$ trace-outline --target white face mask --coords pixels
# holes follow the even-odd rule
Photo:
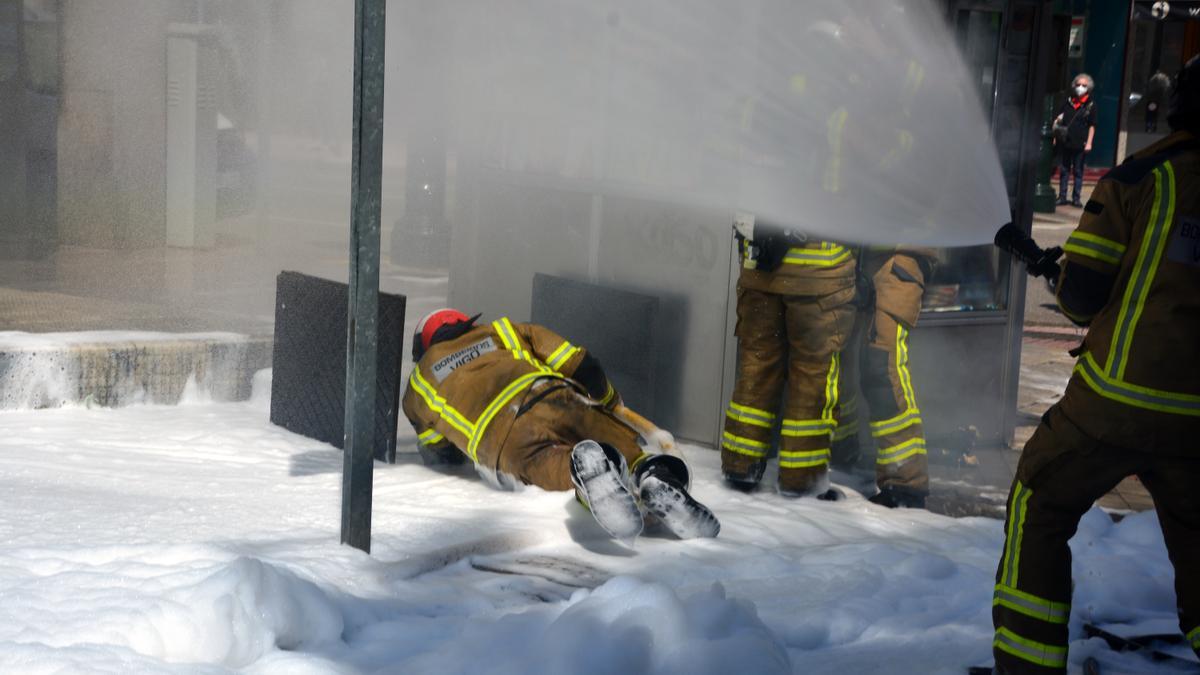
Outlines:
[[[1074,89],[1077,96],[1082,96],[1087,93],[1088,89],[1087,85],[1077,85]]]

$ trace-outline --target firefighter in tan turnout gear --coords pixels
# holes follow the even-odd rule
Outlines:
[[[929,484],[927,456],[921,418],[908,365],[908,334],[919,318],[924,288],[935,261],[933,249],[908,247],[894,248],[868,248],[862,251],[858,264],[859,289],[855,324],[847,350],[842,355],[838,425],[834,433],[832,460],[834,467],[850,469],[861,455],[859,433],[863,402],[867,407],[870,434],[876,447],[875,474],[879,492],[869,500],[890,507],[924,507]],[[859,386],[866,401],[860,401],[854,392]]]
[[[851,330],[854,315],[851,303],[855,295],[855,263],[851,250],[837,243],[808,240],[795,232],[754,222],[754,216],[739,215],[735,223],[743,264],[737,287],[737,322],[735,333],[739,341],[736,382],[725,416],[721,447],[722,469],[726,481],[735,488],[749,490],[761,482],[771,449],[774,428],[779,425],[779,491],[786,495],[831,497],[827,479],[838,394],[839,357]],[[786,399],[779,410],[786,380]]]
[[[422,318],[413,339],[414,366],[403,399],[403,410],[418,435],[418,447],[426,463],[471,460],[483,477],[499,487],[523,483],[549,490],[576,490],[579,499],[608,533],[621,540],[631,540],[641,532],[648,512],[679,538],[715,537],[720,529],[716,517],[688,494],[689,469],[680,457],[645,452],[646,442],[626,419],[642,419],[629,411],[622,419],[622,402],[594,356],[542,326],[511,322],[507,317],[476,327],[476,318],[445,308]]]
[[[1005,544],[998,567],[993,604],[995,670],[1000,673],[1066,673],[1071,607],[1071,557],[1068,543],[1086,509],[1124,478],[1135,474],[1152,495],[1174,571],[1180,626],[1190,646],[1200,655],[1200,353],[1200,140],[1200,62],[1193,58],[1178,78],[1168,122],[1176,132],[1113,169],[1098,183],[1076,229],[1063,247],[1067,256],[1055,289],[1060,308],[1075,322],[1089,327],[1064,397],[1048,411],[1024,449],[1009,498]]]

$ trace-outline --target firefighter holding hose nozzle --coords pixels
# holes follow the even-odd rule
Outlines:
[[[1174,133],[1126,160],[1101,179],[1062,251],[1043,251],[1012,225],[1001,229],[995,242],[1027,264],[1029,273],[1051,279],[1059,307],[1074,323],[1089,327],[1063,398],[1048,410],[1021,455],[1008,501],[1005,544],[997,572],[993,604],[995,673],[1066,673],[1071,595],[1071,555],[1068,543],[1085,511],[1126,476],[1137,476],[1153,497],[1163,535],[1174,568],[1180,626],[1187,643],[1200,655],[1200,493],[1195,489],[1200,480],[1200,302],[1200,56],[1185,64],[1172,92],[1168,121]]]

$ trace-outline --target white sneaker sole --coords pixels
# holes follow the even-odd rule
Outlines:
[[[667,529],[681,539],[704,538],[712,538],[717,536],[720,530],[720,523],[711,511],[679,489],[652,476],[646,476],[641,483],[641,494],[643,504],[649,512],[659,519]]]
[[[571,459],[573,469],[572,480],[598,524],[615,539],[626,541],[635,539],[642,531],[644,524],[643,514],[634,496],[629,490],[619,467],[614,466],[598,443],[591,441],[582,441],[573,448]]]

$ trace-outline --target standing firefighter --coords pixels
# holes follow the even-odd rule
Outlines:
[[[860,456],[859,431],[860,403],[853,391],[860,386],[869,410],[869,428],[877,449],[875,467],[878,494],[870,498],[873,502],[890,507],[898,506],[923,508],[928,491],[928,465],[920,411],[917,405],[908,363],[908,333],[916,324],[920,313],[925,283],[932,270],[934,255],[930,248],[867,248],[859,260],[859,303],[854,328],[848,348],[842,357],[842,395],[833,445],[833,464],[839,467],[852,467]]]
[[[753,216],[739,216],[736,225],[743,264],[737,287],[737,324],[735,333],[739,341],[736,383],[726,414],[722,442],[722,467],[725,479],[740,490],[756,487],[764,473],[777,421],[779,428],[779,491],[788,496],[825,495],[838,387],[839,358],[853,323],[855,261],[849,249],[836,243],[807,240],[803,235],[754,222]],[[780,420],[779,406],[786,379],[787,393]]]
[[[715,516],[688,494],[689,470],[681,458],[644,452],[645,441],[620,415],[631,418],[595,357],[542,326],[513,322],[506,318],[475,327],[476,318],[445,308],[422,318],[413,339],[414,366],[403,400],[403,411],[417,432],[421,457],[431,463],[470,459],[483,477],[501,488],[527,483],[548,490],[576,490],[578,497],[605,530],[618,539],[631,540],[641,533],[646,511],[680,538],[715,537],[720,527]]]
[[[1175,133],[1124,162],[1099,181],[1076,229],[1065,243],[1066,261],[1055,290],[1060,307],[1075,323],[1090,326],[1063,398],[1047,412],[1023,451],[1009,499],[1005,545],[999,565],[993,605],[996,669],[999,673],[1062,673],[1066,670],[1071,593],[1071,558],[1068,542],[1085,510],[1126,476],[1137,475],[1152,495],[1175,575],[1180,626],[1192,648],[1200,653],[1200,435],[1200,230],[1200,61],[1192,59],[1177,80],[1168,121]]]

